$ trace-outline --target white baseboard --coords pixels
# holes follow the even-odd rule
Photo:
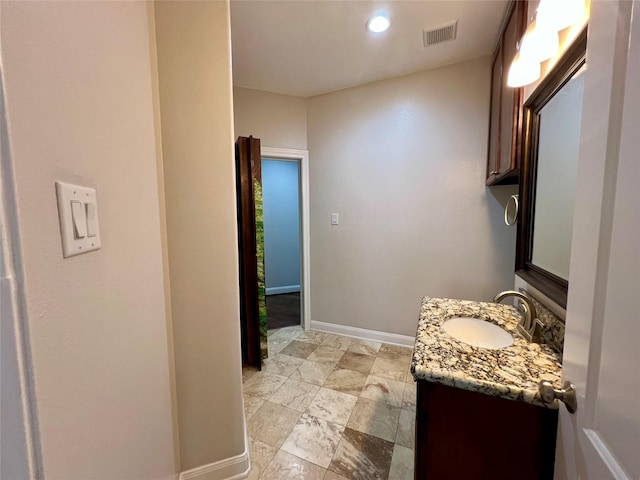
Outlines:
[[[348,326],[317,321],[312,320],[310,326],[311,330],[321,331],[321,332],[337,334],[364,340],[380,342],[396,345],[413,347],[415,342],[415,337],[408,336],[391,333]]]
[[[247,436],[246,423],[245,426],[245,448],[243,453],[238,455],[215,462],[197,467],[180,473],[179,480],[238,480],[246,478],[249,474],[250,468],[249,448]]]
[[[302,291],[300,285],[288,285],[290,286],[272,287],[266,288],[266,295],[273,295],[289,293],[294,293]]]

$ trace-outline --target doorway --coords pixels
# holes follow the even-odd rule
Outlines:
[[[300,298],[301,270],[300,175],[300,161],[295,159],[287,160],[266,157],[261,158],[264,234],[264,252],[267,319],[268,331],[286,327],[301,325],[301,302]]]
[[[310,322],[309,275],[308,162],[308,152],[303,150],[283,149],[261,147],[263,192],[265,269],[267,316],[268,330],[297,325],[307,328]]]
[[[268,330],[266,296],[267,290],[265,270],[264,241],[264,233],[262,159],[275,160],[277,164],[295,162],[294,183],[297,200],[287,200],[285,205],[295,207],[289,210],[297,211],[294,239],[298,260],[294,267],[299,273],[291,280],[287,280],[281,285],[271,285],[271,294],[295,294],[300,296],[293,300],[299,307],[293,311],[294,323],[308,329],[310,324],[309,273],[310,254],[309,245],[308,151],[262,147],[258,138],[252,137],[238,137],[236,144],[236,165],[240,298],[240,314],[242,342],[243,365],[260,368],[263,359],[268,357]],[[272,266],[272,273],[276,272]]]

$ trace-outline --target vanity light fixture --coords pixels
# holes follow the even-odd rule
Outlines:
[[[541,0],[538,9],[537,19],[549,28],[558,31],[562,30],[572,25],[582,18],[586,9],[585,4],[585,0]]]
[[[521,87],[540,79],[540,63],[554,56],[559,49],[558,32],[576,23],[584,16],[586,9],[584,0],[540,0],[536,15],[531,21],[522,39],[517,53],[512,63],[508,74],[507,85],[511,87]]]
[[[558,32],[543,22],[538,22],[534,19],[530,24],[526,32],[521,41],[520,55],[532,61],[542,62],[550,58],[557,53],[559,47]]]
[[[389,28],[390,24],[389,20],[386,16],[382,15],[377,15],[367,20],[366,26],[367,30],[373,33],[380,33],[385,31]]]
[[[509,69],[507,80],[507,85],[510,87],[521,87],[535,81],[540,78],[541,71],[539,62],[530,58],[523,56],[518,51]]]

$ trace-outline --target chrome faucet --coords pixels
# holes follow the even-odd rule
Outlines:
[[[523,312],[523,316],[521,321],[517,326],[518,331],[530,342],[540,343],[541,339],[541,332],[540,328],[543,326],[542,322],[538,319],[535,307],[530,297],[518,291],[505,291],[496,295],[493,300],[495,303],[499,303],[507,297],[514,297],[518,299]]]

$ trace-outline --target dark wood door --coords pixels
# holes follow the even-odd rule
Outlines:
[[[260,140],[252,137],[238,137],[236,144],[236,171],[240,288],[240,312],[243,365],[261,368],[261,360],[267,356],[266,310],[264,280],[264,257],[261,180],[261,163]]]

